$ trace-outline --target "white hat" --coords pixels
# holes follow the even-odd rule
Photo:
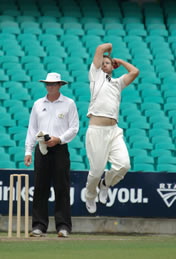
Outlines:
[[[63,84],[61,85],[64,85],[68,83],[68,82],[61,80],[61,75],[57,73],[48,73],[46,79],[44,80],[38,80],[41,82],[46,82],[44,83],[51,82],[51,83],[54,82],[52,83],[58,82]]]

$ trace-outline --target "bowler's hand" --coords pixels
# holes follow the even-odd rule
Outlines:
[[[32,156],[30,155],[26,155],[24,159],[24,164],[28,167],[31,165],[32,161]]]
[[[121,59],[114,58],[112,59],[113,65],[114,70],[115,69],[119,67],[120,67],[121,63]]]
[[[46,143],[48,147],[54,147],[56,145],[61,143],[60,139],[56,137],[52,136],[51,136],[49,140],[44,142]]]

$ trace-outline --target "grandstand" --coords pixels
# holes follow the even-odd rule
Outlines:
[[[1,0],[0,5],[0,109],[1,116],[0,125],[1,134],[0,149],[1,153],[0,160],[0,168],[26,168],[24,164],[24,145],[30,112],[34,101],[46,94],[46,90],[38,80],[45,77],[48,72],[57,72],[70,83],[62,88],[61,92],[65,95],[74,99],[78,108],[80,123],[79,133],[69,145],[72,170],[87,170],[89,166],[85,149],[85,133],[88,126],[88,120],[86,115],[90,98],[88,75],[89,68],[97,45],[106,42],[111,42],[113,46],[112,56],[124,59],[138,67],[140,71],[139,77],[127,88],[122,93],[122,102],[120,108],[119,126],[124,129],[124,134],[131,160],[131,172],[141,171],[148,172],[176,172],[176,90],[176,4],[174,0],[138,3],[134,1],[102,0],[24,0]],[[125,72],[122,67],[114,71],[114,77],[118,77]],[[34,168],[32,163],[29,169]]]

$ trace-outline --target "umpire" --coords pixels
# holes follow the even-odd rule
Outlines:
[[[75,137],[79,129],[79,121],[77,109],[74,101],[60,93],[60,87],[68,82],[61,80],[61,75],[57,73],[48,73],[46,79],[47,80],[39,80],[46,84],[47,94],[46,96],[37,100],[34,104],[31,112],[27,134],[25,145],[25,155],[24,162],[27,167],[32,163],[32,152],[35,147],[34,164],[34,193],[32,213],[32,231],[30,236],[35,237],[45,236],[47,231],[49,221],[48,216],[48,200],[50,193],[51,184],[53,184],[55,195],[55,221],[58,237],[67,237],[71,231],[72,227],[70,209],[70,181],[69,177],[70,169],[70,162],[68,148],[67,144]],[[36,145],[36,140],[39,143]]]

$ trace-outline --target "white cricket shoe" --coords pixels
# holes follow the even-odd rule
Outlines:
[[[30,237],[45,237],[46,235],[46,233],[43,233],[40,229],[36,229],[34,230],[30,233]]]
[[[58,237],[62,237],[67,238],[68,236],[68,231],[64,229],[60,229],[62,230],[59,230],[58,235]]]
[[[109,187],[105,186],[103,183],[103,178],[100,182],[99,189],[100,187],[99,196],[99,201],[104,204],[108,203],[107,202],[108,195],[108,191]]]
[[[97,208],[96,207],[96,203],[95,199],[86,199],[86,207],[89,213],[95,213]]]

